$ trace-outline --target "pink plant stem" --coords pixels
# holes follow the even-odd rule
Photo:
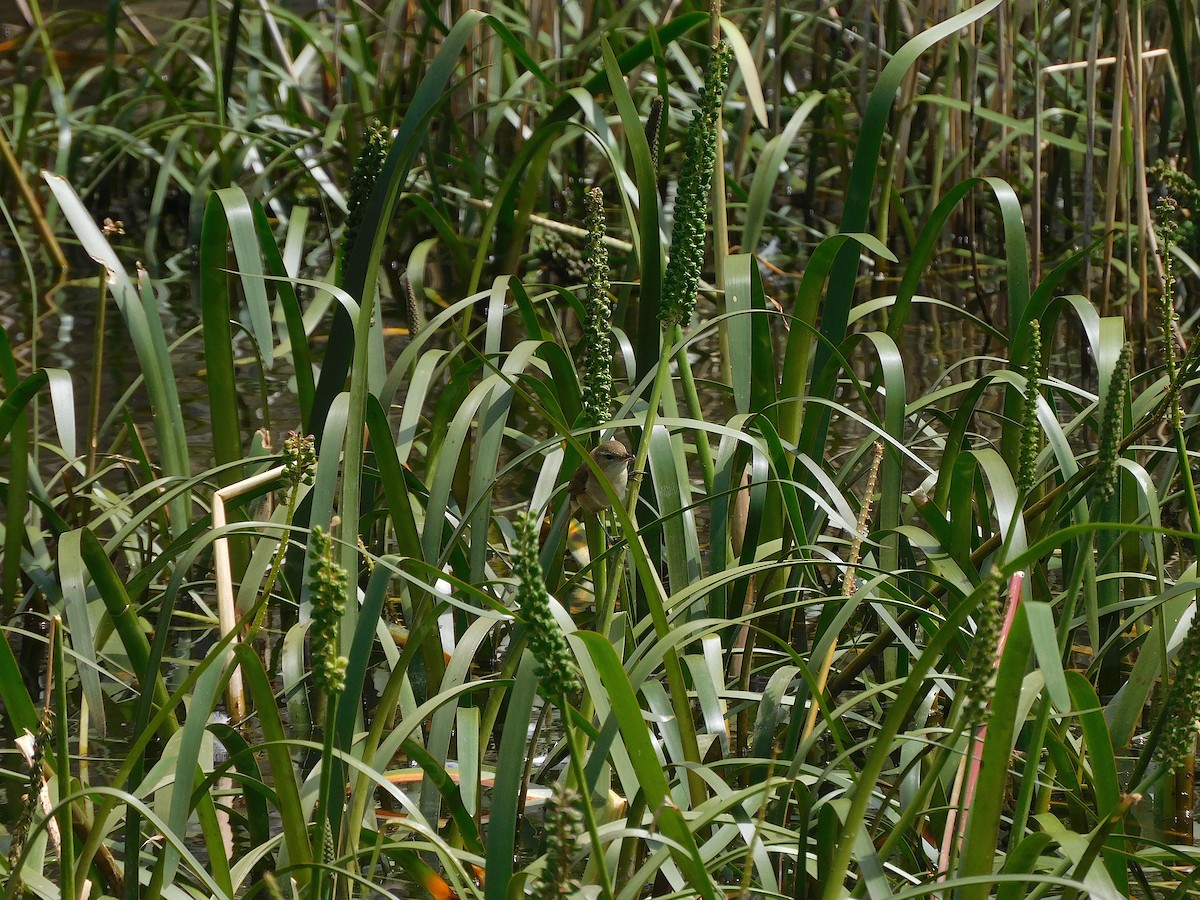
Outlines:
[[[981,768],[983,751],[988,727],[984,725],[977,729],[972,738],[968,752],[961,762],[952,793],[951,808],[947,818],[939,861],[939,870],[944,878],[948,871],[952,851],[958,853],[969,824],[969,815]],[[1023,573],[1017,572],[1009,580],[1008,599],[1004,619],[999,636],[994,659],[994,667],[998,667],[1003,654],[1021,596]],[[957,815],[959,808],[962,812],[961,820]]]

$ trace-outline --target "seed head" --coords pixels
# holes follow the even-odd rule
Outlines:
[[[283,442],[284,461],[284,479],[294,488],[298,488],[301,484],[310,485],[314,482],[316,464],[315,439],[312,435],[302,436],[293,430]]]
[[[1104,405],[1098,450],[1096,480],[1098,501],[1102,503],[1112,497],[1116,491],[1118,475],[1117,466],[1119,445],[1123,429],[1123,417],[1126,387],[1130,375],[1131,351],[1128,342],[1122,348],[1111,378]]]
[[[1197,731],[1197,715],[1200,710],[1200,615],[1193,620],[1176,657],[1175,677],[1168,696],[1164,733],[1159,745],[1159,758],[1173,771],[1180,771],[1186,767],[1194,750]]]
[[[537,661],[537,671],[543,696],[557,700],[565,694],[579,691],[581,687],[573,657],[564,635],[553,615],[538,556],[538,527],[533,516],[527,510],[518,516],[516,543],[514,548],[513,571],[518,581],[517,596],[521,616],[526,624],[529,650]]]
[[[610,337],[612,314],[612,307],[610,294],[608,253],[604,241],[606,230],[604,216],[603,194],[599,188],[594,188],[585,195],[587,238],[585,257],[587,270],[586,297],[587,314],[584,333],[585,363],[582,403],[581,426],[596,427],[608,419],[611,403],[612,381],[612,354]]]
[[[1025,369],[1026,387],[1024,392],[1021,421],[1019,460],[1017,484],[1019,490],[1026,493],[1033,488],[1036,478],[1037,457],[1040,449],[1040,434],[1037,417],[1037,403],[1039,395],[1038,381],[1040,377],[1042,358],[1042,349],[1040,325],[1036,319],[1030,323],[1031,339],[1028,361]]]
[[[313,562],[309,570],[309,584],[312,606],[311,641],[314,685],[320,690],[332,694],[340,692],[344,688],[347,659],[340,655],[339,633],[341,620],[345,612],[347,591],[349,584],[347,573],[335,560],[333,541],[330,535],[318,526],[313,529]]]
[[[700,96],[686,140],[684,162],[679,181],[672,235],[671,254],[664,277],[660,319],[664,326],[675,324],[686,326],[690,323],[703,264],[708,201],[716,159],[717,130],[732,51],[724,40],[712,50]]]

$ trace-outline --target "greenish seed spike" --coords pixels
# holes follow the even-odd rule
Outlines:
[[[962,709],[967,723],[972,726],[982,724],[987,709],[994,695],[997,651],[1002,628],[1007,587],[1004,577],[999,571],[994,571],[989,577],[976,616],[976,631],[972,640],[969,653],[963,667],[964,688]]]
[[[347,591],[349,584],[347,573],[336,561],[332,537],[318,526],[313,529],[314,560],[309,571],[309,584],[312,601],[312,623],[310,628],[313,666],[313,682],[317,689],[330,694],[339,692],[344,688],[347,659],[340,655],[339,633],[341,620],[345,612]]]
[[[391,144],[391,133],[376,118],[364,133],[364,147],[356,163],[350,184],[347,200],[347,221],[339,249],[339,280],[344,280],[346,259],[357,237],[365,212],[365,208],[385,163]]]
[[[1110,382],[1104,406],[1097,460],[1097,497],[1101,503],[1115,495],[1117,483],[1117,465],[1119,445],[1122,434],[1122,421],[1126,384],[1129,378],[1131,361],[1130,345],[1125,344],[1122,348]]]
[[[1040,434],[1037,417],[1037,403],[1039,395],[1038,382],[1042,366],[1042,348],[1040,324],[1036,319],[1030,322],[1031,342],[1028,363],[1025,369],[1026,387],[1024,394],[1022,409],[1018,477],[1017,482],[1019,491],[1026,492],[1032,490],[1036,480],[1037,457],[1041,446]]]
[[[672,232],[671,253],[665,274],[660,319],[664,326],[679,324],[686,327],[691,321],[703,264],[708,202],[716,158],[717,129],[732,52],[728,44],[723,41],[713,48],[700,97],[686,140],[684,162],[680,177]]]
[[[1157,752],[1158,756],[1171,771],[1180,771],[1186,767],[1195,747],[1197,710],[1200,710],[1200,615],[1194,619],[1177,654],[1175,677],[1167,702],[1164,733]]]
[[[529,650],[537,661],[537,674],[540,680],[539,689],[543,696],[557,700],[565,694],[579,691],[581,687],[573,657],[565,636],[554,617],[538,556],[538,526],[531,514],[525,510],[517,519],[517,533],[513,559],[513,572],[517,579],[517,599],[520,613],[526,624]]]
[[[603,196],[599,188],[594,188],[585,195],[587,239],[585,258],[587,268],[586,299],[587,314],[584,331],[585,365],[583,384],[581,426],[594,427],[608,420],[611,404],[612,382],[612,354],[610,337],[612,312],[610,293],[608,253],[604,241],[606,235]]]
[[[572,856],[578,841],[584,832],[584,818],[581,809],[581,797],[576,791],[559,783],[549,803],[546,819],[546,864],[534,885],[533,896],[540,898],[566,898],[579,890],[579,881],[572,876]]]

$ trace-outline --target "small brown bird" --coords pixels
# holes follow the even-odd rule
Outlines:
[[[592,513],[599,513],[611,507],[609,495],[590,467],[585,463],[581,463],[574,474],[568,488],[572,515],[579,509]],[[592,458],[602,471],[617,496],[623,496],[627,486],[630,464],[635,456],[618,440],[610,440],[603,443],[591,452]]]

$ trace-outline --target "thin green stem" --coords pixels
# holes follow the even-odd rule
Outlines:
[[[579,740],[575,729],[570,722],[570,708],[566,695],[558,697],[558,704],[564,718],[564,735],[569,749],[569,761],[572,777],[583,800],[583,810],[585,822],[593,848],[593,853],[597,863],[596,868],[600,881],[601,897],[610,900],[615,897],[610,875],[608,871],[592,798],[592,793],[587,782]]]
[[[319,787],[314,813],[313,828],[313,857],[324,863],[330,862],[325,851],[329,825],[329,808],[332,802],[334,759],[333,753],[338,695],[330,692],[325,698],[326,711]],[[326,865],[316,865],[314,869],[311,897],[317,900],[332,898],[336,889],[336,882],[326,888]],[[332,836],[334,840],[336,846],[336,836]]]
[[[295,483],[290,486],[279,544],[273,557],[271,566],[260,595],[263,601],[259,612],[247,633],[247,641],[252,641],[264,622],[272,590],[282,568],[290,541],[290,527],[293,520],[299,493],[299,484]]]

